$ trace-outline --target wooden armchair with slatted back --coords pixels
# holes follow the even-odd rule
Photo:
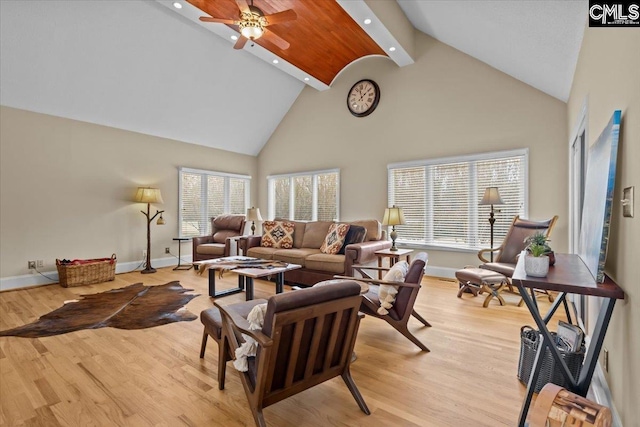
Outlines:
[[[264,408],[337,376],[341,376],[362,411],[368,415],[371,413],[350,374],[350,365],[361,316],[358,311],[361,303],[360,285],[352,280],[345,280],[335,285],[303,289],[293,292],[274,295],[268,299],[262,330],[250,330],[248,322],[232,305],[222,306],[215,303],[222,315],[222,354],[233,354],[243,341],[242,334],[252,337],[257,343],[258,348],[255,357],[248,357],[248,371],[239,373],[256,425],[267,426],[262,412]],[[219,389],[224,389],[224,372],[220,377]],[[219,369],[226,369],[224,362]]]

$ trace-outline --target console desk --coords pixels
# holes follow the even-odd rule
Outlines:
[[[587,394],[615,303],[617,299],[624,299],[624,291],[606,275],[604,283],[597,283],[580,257],[573,254],[555,254],[556,260],[555,265],[550,267],[546,278],[538,278],[526,275],[524,268],[524,256],[520,256],[519,260],[512,278],[512,283],[518,287],[520,294],[531,313],[540,332],[542,340],[538,348],[520,415],[518,426],[524,427],[534,390],[541,368],[541,356],[548,347],[556,363],[569,384],[566,388],[572,392],[583,396]],[[546,325],[562,302],[567,310],[565,298],[567,293],[602,297],[603,301],[579,377],[574,378],[560,354]],[[540,289],[560,292],[558,296],[544,318],[540,315],[535,298],[534,289]],[[528,295],[526,288],[531,291]]]

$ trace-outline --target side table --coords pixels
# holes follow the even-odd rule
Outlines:
[[[385,258],[389,258],[389,267],[392,267],[395,263],[399,261],[401,257],[405,257],[407,263],[410,263],[410,255],[414,251],[411,249],[399,249],[395,251],[391,251],[389,248],[384,250],[380,250],[375,252],[378,262],[378,267],[382,267],[382,260]],[[381,280],[382,278],[382,271],[378,271],[378,279]]]
[[[181,261],[181,244],[184,242],[190,241],[192,239],[190,238],[183,238],[177,237],[179,238],[175,238],[171,239],[178,242],[178,263],[176,267],[172,270],[189,270],[194,267],[191,263],[191,265],[182,265]]]

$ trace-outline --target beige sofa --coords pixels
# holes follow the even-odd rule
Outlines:
[[[332,222],[328,221],[315,221],[311,222],[291,221],[295,224],[293,239],[293,247],[289,249],[266,247],[261,246],[261,236],[247,236],[245,244],[245,255],[258,258],[278,260],[290,263],[302,265],[302,268],[285,273],[285,279],[288,283],[305,285],[310,286],[321,281],[333,278],[334,275],[344,275],[351,276],[353,272],[352,266],[356,264],[370,264],[377,260],[375,251],[391,248],[391,242],[386,240],[386,235],[379,221],[375,220],[359,220],[361,221],[341,222],[364,227],[366,231],[364,242],[349,244],[344,249],[344,254],[323,254],[320,249]]]

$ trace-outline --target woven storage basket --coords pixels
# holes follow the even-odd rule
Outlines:
[[[518,378],[525,386],[528,385],[536,355],[539,342],[540,333],[529,326],[523,326],[521,329],[521,344],[518,368]],[[569,385],[561,372],[561,368],[558,366],[549,349],[547,348],[544,355],[541,355],[541,365],[540,373],[534,388],[534,392],[537,393],[549,382],[565,387]],[[585,352],[585,347],[583,342],[579,351],[570,352],[566,343],[559,339],[556,333],[551,332],[552,337],[571,374],[577,378],[581,370]]]
[[[111,258],[107,258],[87,260],[81,264],[63,264],[59,259],[55,259],[58,272],[60,285],[64,287],[70,287],[115,280],[116,255],[114,253]]]

